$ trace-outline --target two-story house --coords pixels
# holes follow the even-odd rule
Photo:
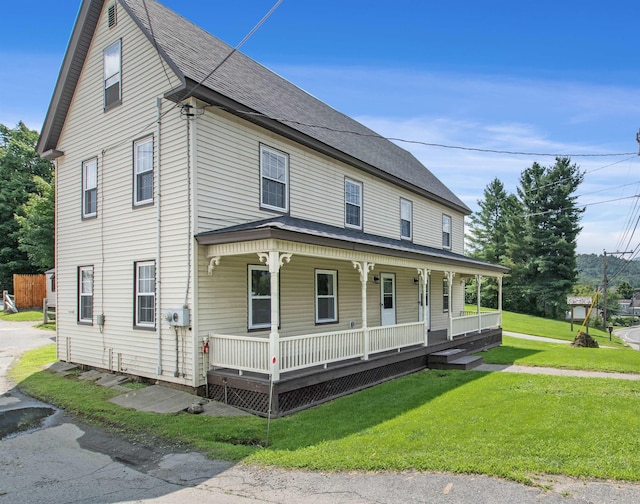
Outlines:
[[[410,153],[315,98],[153,0],[83,0],[38,144],[39,154],[56,162],[56,272],[58,356],[60,360],[208,390],[210,396],[265,415],[271,382],[273,386],[271,411],[281,414],[425,367],[431,354],[448,348],[484,348],[501,342],[501,312],[465,311],[464,292],[467,278],[481,289],[484,278],[501,279],[506,269],[463,256],[464,220],[470,209]]]

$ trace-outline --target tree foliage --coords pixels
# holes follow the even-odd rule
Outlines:
[[[18,246],[20,250],[26,253],[31,265],[44,271],[53,268],[55,262],[54,253],[54,193],[53,186],[40,177],[35,176],[37,191],[29,195],[27,202],[21,207],[15,217],[19,225],[18,240]]]
[[[554,165],[546,167],[536,163],[522,172],[516,196],[506,194],[500,182],[496,179],[489,184],[484,194],[485,199],[479,203],[480,209],[471,219],[471,234],[468,239],[475,257],[502,264],[510,268],[510,273],[505,277],[503,285],[503,304],[506,309],[543,316],[560,317],[566,309],[566,298],[577,278],[576,257],[576,241],[581,228],[578,223],[584,210],[577,207],[575,192],[583,178],[583,173],[567,158],[557,158]]]
[[[44,181],[50,183],[53,175],[53,167],[50,162],[38,156],[35,149],[38,138],[38,133],[27,128],[21,121],[15,128],[11,129],[4,125],[0,124],[0,288],[12,290],[12,275],[16,273],[35,273],[44,270],[30,262],[27,253],[19,248],[20,225],[14,217],[21,207],[27,203],[30,194],[38,192],[38,187],[34,177],[38,177]],[[53,236],[54,231],[52,227],[50,231]]]

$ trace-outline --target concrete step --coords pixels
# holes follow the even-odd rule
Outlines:
[[[479,366],[483,363],[483,359],[481,356],[465,355],[464,356],[451,360],[448,362],[441,362],[429,363],[428,367],[432,369],[447,369],[468,370],[473,369]]]

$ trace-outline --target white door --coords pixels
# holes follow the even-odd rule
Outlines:
[[[380,273],[381,295],[381,325],[396,325],[396,311],[395,280],[395,274],[389,273]]]
[[[420,322],[424,321],[425,313],[427,318],[427,329],[430,329],[430,321],[429,300],[430,296],[429,289],[430,285],[431,284],[427,283],[426,296],[426,306],[422,306],[423,301],[422,294],[423,286],[423,282],[422,277],[419,282],[418,289],[418,302],[419,320]]]

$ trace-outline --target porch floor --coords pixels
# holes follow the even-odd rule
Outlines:
[[[282,374],[279,381],[273,383],[273,389],[271,393],[271,407],[269,407],[270,383],[268,375],[246,372],[241,375],[236,370],[226,369],[212,369],[208,372],[209,394],[210,398],[245,410],[261,416],[267,416],[270,408],[272,417],[283,416],[377,384],[401,376],[427,368],[430,354],[458,348],[471,352],[476,352],[500,345],[502,340],[502,329],[492,329],[456,337],[451,341],[446,340],[446,331],[434,331],[429,333],[429,346],[420,345],[373,355],[368,360],[354,359]]]

